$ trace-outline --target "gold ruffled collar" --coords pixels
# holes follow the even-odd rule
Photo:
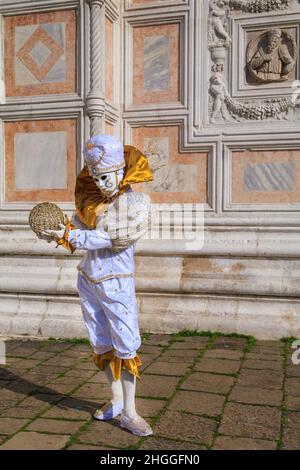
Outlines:
[[[91,229],[95,228],[96,224],[96,218],[107,209],[108,204],[112,202],[112,199],[108,199],[102,196],[92,177],[90,175],[87,166],[85,166],[77,177],[75,189],[75,202],[77,214],[80,220]],[[146,156],[141,153],[138,149],[132,146],[126,145],[124,148],[124,156],[126,164],[124,176],[119,185],[119,191],[115,197],[118,197],[130,188],[131,184],[153,181],[153,174]]]

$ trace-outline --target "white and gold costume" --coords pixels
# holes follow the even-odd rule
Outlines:
[[[132,191],[131,184],[154,180],[146,157],[134,147],[124,146],[113,136],[99,135],[93,137],[87,142],[84,152],[86,165],[77,178],[75,192],[76,214],[71,223],[67,222],[62,231],[48,231],[48,236],[54,235],[58,244],[66,247],[72,252],[76,249],[84,250],[85,254],[78,267],[78,281],[77,285],[85,324],[93,351],[93,358],[96,365],[105,372],[112,389],[112,399],[106,406],[96,411],[94,417],[100,420],[110,419],[122,413],[119,425],[140,436],[152,434],[151,426],[135,411],[135,389],[136,377],[140,378],[139,369],[141,362],[137,352],[141,344],[138,321],[134,279],[134,257],[136,241],[146,233],[149,227],[151,205],[149,197],[144,193]]]

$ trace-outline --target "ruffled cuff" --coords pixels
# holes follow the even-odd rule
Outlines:
[[[63,236],[60,240],[57,241],[57,247],[60,246],[62,246],[72,253],[75,251],[75,247],[69,242],[69,232],[74,229],[75,229],[75,226],[71,223],[66,214],[64,223],[66,227],[65,232]]]
[[[130,373],[135,376],[140,380],[141,379],[140,375],[139,368],[142,364],[141,358],[137,355],[133,358],[129,359],[123,359],[116,356],[114,349],[103,354],[93,353],[93,360],[95,364],[100,370],[104,370],[109,363],[111,369],[114,380],[116,381],[120,380],[121,376],[122,370],[126,370]]]

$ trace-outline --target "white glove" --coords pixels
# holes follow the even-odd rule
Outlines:
[[[47,230],[43,231],[41,236],[39,236],[39,238],[45,240],[49,243],[52,241],[58,241],[63,237],[65,233],[66,227],[64,224],[59,224],[60,230]]]

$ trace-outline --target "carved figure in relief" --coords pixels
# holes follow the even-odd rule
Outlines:
[[[262,82],[287,81],[295,67],[296,61],[296,50],[297,48],[295,42],[291,36],[277,27],[276,29],[272,29],[260,35],[249,43],[247,49],[247,63],[248,69],[251,75],[257,81]]]
[[[209,6],[209,11],[210,29],[212,37],[212,45],[216,45],[222,43],[228,46],[231,42],[231,38],[226,30],[229,0],[211,0]]]
[[[213,99],[213,103],[212,112],[210,120],[211,123],[215,123],[217,118],[220,113],[225,121],[230,120],[229,115],[225,101],[226,96],[228,96],[228,93],[226,85],[224,81],[224,78],[222,74],[217,72],[211,76],[210,81],[210,93]]]

